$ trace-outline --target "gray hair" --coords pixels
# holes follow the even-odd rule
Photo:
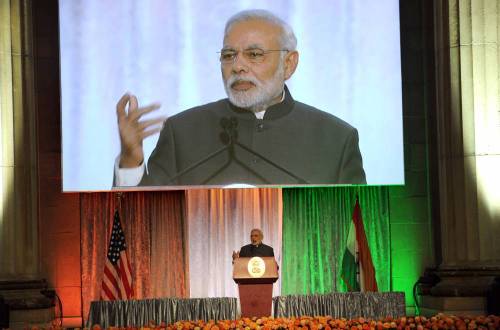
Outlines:
[[[295,35],[291,27],[283,20],[274,14],[269,11],[260,9],[253,9],[251,10],[245,10],[237,13],[231,17],[229,19],[226,23],[224,31],[224,35],[226,36],[235,23],[256,19],[265,21],[280,27],[282,31],[280,41],[281,47],[287,50],[292,51],[296,50],[297,44],[297,40]]]
[[[263,236],[263,231],[261,229],[257,228],[253,228],[250,233],[252,233],[256,231],[257,233],[258,231],[262,238],[264,235]]]

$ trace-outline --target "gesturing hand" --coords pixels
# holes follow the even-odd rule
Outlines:
[[[124,168],[137,167],[144,161],[143,144],[143,140],[148,137],[160,131],[166,118],[164,117],[159,117],[147,120],[140,121],[141,117],[146,114],[161,108],[159,104],[153,104],[139,108],[136,96],[126,93],[121,97],[116,106],[117,118],[118,122],[121,146],[120,161],[119,167]],[[126,108],[128,103],[128,111]]]

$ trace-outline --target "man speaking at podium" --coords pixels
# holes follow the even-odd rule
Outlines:
[[[239,257],[274,257],[274,252],[272,247],[262,243],[263,238],[263,234],[262,230],[256,228],[252,229],[250,237],[251,239],[251,244],[246,245],[241,248],[239,252],[233,251],[232,256],[233,260]]]
[[[115,186],[202,185],[225,185],[241,183],[254,185],[275,184],[365,184],[366,180],[359,148],[357,130],[339,118],[293,99],[285,83],[293,74],[298,64],[297,40],[290,26],[272,13],[262,10],[248,10],[236,14],[226,22],[222,48],[219,56],[223,81],[228,98],[187,110],[169,118],[164,123],[164,118],[141,120],[142,116],[159,108],[157,104],[140,107],[134,95],[126,94],[116,103],[121,146],[121,152],[115,163]],[[146,169],[142,144],[143,139],[162,130],[156,146],[150,157]],[[211,57],[201,49],[197,56]],[[324,65],[335,65],[333,61]]]
[[[258,317],[271,315],[272,299],[273,284],[278,278],[278,266],[274,257],[273,248],[262,243],[263,237],[263,232],[259,229],[255,228],[251,230],[251,244],[243,246],[239,252],[233,250],[233,279],[238,285],[242,317]],[[239,258],[245,258],[262,257],[255,260],[251,259],[248,261]]]

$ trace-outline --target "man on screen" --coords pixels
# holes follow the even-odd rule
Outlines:
[[[262,230],[256,228],[252,229],[250,237],[251,239],[251,244],[246,245],[241,248],[239,252],[234,250],[232,256],[233,260],[239,257],[274,257],[274,252],[272,247],[262,243],[263,238],[263,234]]]
[[[220,59],[223,82],[228,98],[187,110],[167,119],[162,129],[163,118],[140,121],[142,116],[157,109],[158,105],[139,107],[135,95],[125,94],[116,105],[121,143],[121,152],[115,164],[115,186],[156,185],[225,185],[239,183],[258,185],[271,184],[365,184],[366,180],[359,148],[357,130],[339,118],[294,100],[285,84],[295,71],[300,57],[296,49],[297,40],[289,25],[273,14],[263,10],[242,11],[230,18],[226,24]],[[143,139],[161,130],[159,140],[145,168],[142,144]]]

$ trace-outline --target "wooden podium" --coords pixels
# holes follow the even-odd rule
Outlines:
[[[270,316],[272,307],[272,299],[273,283],[277,281],[278,277],[278,268],[274,257],[255,257],[251,258],[235,258],[233,268],[233,279],[238,284],[241,308],[241,317],[253,317]]]

